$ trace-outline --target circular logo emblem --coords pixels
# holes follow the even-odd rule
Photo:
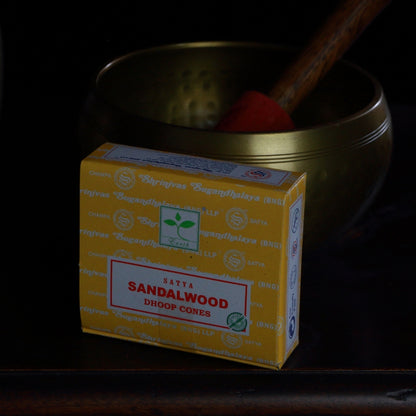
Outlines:
[[[283,333],[284,329],[284,318],[280,316],[279,315],[276,327],[278,337],[279,335],[280,337]]]
[[[221,339],[224,345],[230,348],[235,349],[239,348],[242,344],[243,343],[243,339],[241,335],[232,333],[225,332],[221,334]]]
[[[296,321],[294,316],[292,316],[291,320],[290,318],[288,333],[290,339],[292,339],[295,333],[296,325]]]
[[[129,337],[134,337],[135,335],[132,329],[128,327],[120,326],[119,326],[114,329],[114,333],[122,336]]]
[[[132,214],[128,211],[124,209],[118,209],[113,215],[113,221],[116,227],[121,230],[124,231],[130,230],[133,227],[134,223],[134,219]]]
[[[245,258],[244,253],[234,249],[231,249],[226,252],[223,257],[223,262],[226,267],[230,270],[236,272],[242,270],[245,266]]]
[[[248,222],[248,218],[246,213],[244,209],[238,208],[232,208],[226,212],[226,221],[229,227],[235,230],[240,230],[245,228]]]
[[[267,170],[260,168],[254,168],[245,172],[245,176],[249,177],[250,178],[258,180],[262,180],[267,179],[271,177],[271,172]]]
[[[247,325],[247,320],[245,316],[241,313],[239,312],[234,312],[230,314],[229,314],[227,318],[227,323],[228,327],[234,331],[239,332],[243,331],[246,329]]]
[[[113,257],[122,258],[126,258],[131,259],[133,258],[132,253],[126,250],[122,249],[118,249],[113,253]]]
[[[300,223],[300,209],[298,208],[296,208],[293,214],[291,227],[292,233],[296,233],[299,227]]]
[[[115,172],[114,177],[115,184],[120,188],[124,190],[128,190],[132,188],[135,184],[136,180],[135,178],[134,171],[131,169],[126,167],[122,167]]]

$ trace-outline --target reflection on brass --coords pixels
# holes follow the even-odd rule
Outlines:
[[[381,185],[389,165],[392,143],[391,120],[385,96],[379,83],[365,71],[345,61],[339,62],[292,116],[298,128],[292,131],[275,133],[227,133],[210,130],[241,93],[249,89],[267,91],[295,53],[290,49],[265,44],[224,42],[204,42],[157,47],[132,53],[111,62],[98,73],[93,90],[87,101],[81,120],[80,138],[84,154],[106,141],[153,148],[287,170],[307,172],[307,189],[304,246],[309,250],[348,226],[364,212]]]

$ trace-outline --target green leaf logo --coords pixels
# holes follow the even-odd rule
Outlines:
[[[179,238],[185,241],[190,241],[181,235],[180,232],[181,228],[186,229],[192,228],[195,224],[195,222],[188,220],[186,220],[182,222],[180,222],[182,218],[179,213],[178,211],[175,216],[176,221],[172,219],[168,219],[164,220],[164,223],[170,226],[175,226],[176,228],[176,232]]]
[[[195,222],[191,221],[184,221],[178,225],[182,228],[190,228],[194,226],[195,224]]]
[[[166,219],[168,220],[164,220],[164,223],[170,226],[176,226],[176,222],[175,221],[171,219]]]

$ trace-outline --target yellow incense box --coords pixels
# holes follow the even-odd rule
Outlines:
[[[82,161],[80,180],[80,308],[82,328],[85,332],[212,356],[279,370],[298,343],[301,257],[306,175],[302,174],[127,146],[105,143]]]

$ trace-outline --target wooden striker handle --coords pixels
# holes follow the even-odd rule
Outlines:
[[[291,113],[301,100],[313,90],[316,85],[343,54],[366,27],[391,0],[345,0],[341,4],[329,18],[324,25],[313,37],[306,48],[286,70],[278,82],[274,85],[269,94],[286,112]]]

